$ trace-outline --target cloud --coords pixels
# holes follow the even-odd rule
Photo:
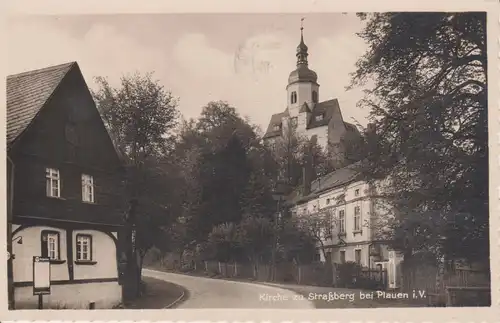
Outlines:
[[[287,95],[285,90],[289,73],[296,67],[295,51],[298,41],[278,31],[254,36],[243,41],[234,51],[232,55],[212,47],[205,36],[197,34],[186,35],[180,39],[174,50],[176,62],[190,75],[183,76],[194,86],[182,88],[181,98],[188,111],[195,111],[211,99],[220,99],[225,100],[236,106],[242,115],[251,117],[251,121],[259,124],[262,128],[266,127],[271,114],[283,111],[286,107]],[[346,93],[344,88],[349,84],[349,73],[353,70],[356,59],[365,51],[362,41],[353,41],[352,37],[338,35],[328,38],[324,37],[312,42],[309,46],[309,57],[310,67],[318,73],[318,81],[321,85],[320,100],[339,98],[346,121],[352,121],[353,117],[365,125],[366,111],[361,111],[355,106],[362,94],[360,90]]]
[[[24,22],[15,25],[11,30],[8,49],[9,69],[9,74],[73,61],[77,61],[87,81],[91,85],[93,76],[104,76],[109,77],[110,81],[116,83],[123,74],[139,71],[150,71],[161,68],[163,56],[161,51],[139,45],[133,40],[127,37],[111,26],[103,24],[93,25],[80,40],[76,38],[62,28],[56,28],[52,25],[45,23]]]
[[[285,90],[289,73],[295,68],[295,49],[298,43],[298,37],[287,34],[282,30],[270,30],[241,39],[232,50],[216,45],[211,37],[224,37],[224,35],[206,35],[200,32],[181,33],[173,45],[167,45],[162,41],[163,31],[157,30],[157,43],[146,45],[113,25],[102,22],[93,24],[83,33],[76,35],[63,25],[43,20],[24,20],[10,23],[8,53],[10,74],[71,61],[78,61],[89,86],[93,86],[92,78],[96,76],[107,76],[115,85],[122,75],[136,71],[145,72],[155,71],[155,76],[180,99],[180,111],[186,117],[198,117],[202,107],[211,100],[224,100],[235,106],[241,115],[250,117],[251,121],[266,129],[271,114],[283,111],[286,107],[287,95]],[[306,35],[306,42],[309,47],[309,66],[317,72],[320,85],[320,100],[339,98],[344,117],[348,122],[353,116],[364,123],[367,114],[354,106],[361,97],[361,91],[345,92],[344,88],[348,83],[348,73],[353,70],[355,61],[365,50],[364,44],[353,36],[354,31],[346,27],[346,31],[315,39],[310,35]]]

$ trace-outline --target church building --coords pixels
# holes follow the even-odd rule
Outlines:
[[[278,140],[282,140],[293,131],[298,137],[304,137],[309,139],[316,138],[318,144],[325,149],[335,149],[339,157],[342,149],[341,140],[348,132],[360,133],[354,125],[344,121],[342,115],[339,104],[338,99],[333,99],[321,102],[319,88],[318,77],[315,71],[311,70],[308,66],[308,48],[304,42],[303,29],[301,26],[301,39],[297,49],[296,55],[297,59],[296,69],[291,72],[288,79],[287,92],[287,108],[283,112],[272,115],[271,119],[266,132],[263,138],[265,143],[271,147],[275,146]]]

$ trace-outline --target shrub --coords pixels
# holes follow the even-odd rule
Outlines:
[[[339,287],[349,288],[353,288],[356,283],[356,278],[360,276],[361,268],[357,263],[353,262],[348,262],[338,265],[338,281]]]

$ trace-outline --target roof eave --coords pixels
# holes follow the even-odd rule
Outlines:
[[[74,67],[79,65],[75,62],[70,62],[67,70],[61,78],[57,85],[56,85],[40,108],[26,126],[16,135],[11,139],[10,143],[7,144],[8,148],[8,152],[15,148],[16,145],[20,140],[25,133],[31,128],[33,124],[49,101],[53,98],[54,94],[56,93],[66,76]],[[20,75],[25,73],[19,73],[21,74],[11,75],[9,77]],[[64,65],[66,64],[61,64]],[[29,72],[24,72],[27,73]]]

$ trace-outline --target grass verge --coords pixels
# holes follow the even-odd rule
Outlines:
[[[189,298],[189,292],[183,287],[179,285],[161,280],[148,277],[143,277],[143,280],[146,284],[146,289],[142,297],[135,300],[125,305],[125,309],[159,309],[174,308],[176,307]]]

